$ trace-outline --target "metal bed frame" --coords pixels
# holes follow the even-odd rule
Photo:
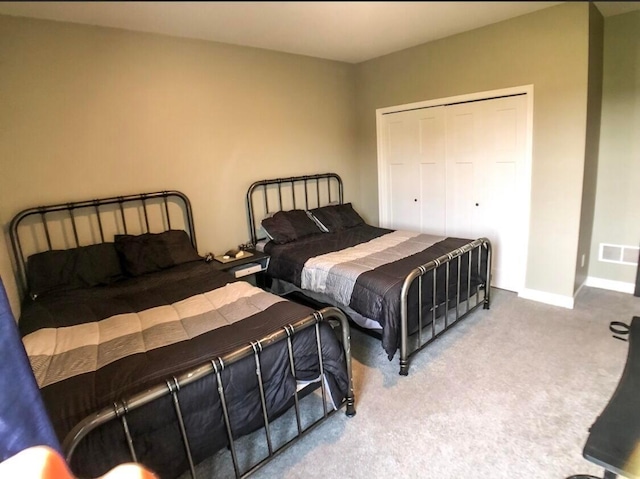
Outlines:
[[[223,415],[235,477],[244,478],[249,476],[317,427],[342,407],[346,407],[346,415],[350,417],[356,414],[351,374],[350,334],[348,320],[338,308],[324,308],[261,339],[177,376],[172,377],[162,384],[114,403],[112,407],[106,407],[77,424],[64,440],[62,446],[69,464],[79,443],[93,430],[110,421],[120,420],[133,463],[138,461],[133,436],[127,417],[132,411],[170,394],[179,425],[181,438],[189,464],[189,470],[192,478],[198,478],[197,469],[193,459],[180,404],[179,395],[181,388],[212,374],[216,375],[217,388],[222,404]],[[293,337],[301,331],[314,326],[320,369],[320,384],[322,403],[322,414],[309,424],[303,426],[301,402],[305,394],[304,389],[294,393],[294,406],[297,432],[295,436],[280,445],[275,445],[274,435],[271,428],[273,421],[268,417],[260,357],[263,349],[276,342],[286,340],[290,367],[294,377],[296,369],[292,345]],[[263,429],[268,451],[268,455],[242,470],[238,454],[236,443],[240,438],[236,438],[231,426],[221,373],[226,368],[248,356],[253,356],[260,394],[261,407],[264,424]],[[347,360],[347,370],[350,383],[348,395],[336,410],[329,406],[327,398],[329,393],[324,377],[322,350],[319,327],[321,320],[339,324],[342,331],[342,342]]]
[[[268,335],[179,375],[169,378],[165,382],[119,401],[87,417],[75,426],[62,441],[62,448],[69,464],[79,444],[93,430],[111,421],[120,420],[132,461],[138,462],[131,426],[127,420],[129,413],[163,397],[170,395],[173,404],[192,479],[198,478],[180,405],[180,389],[209,375],[215,375],[221,402],[230,453],[236,478],[247,477],[315,428],[344,406],[348,417],[356,414],[352,376],[349,321],[338,308],[327,307],[317,311]],[[187,196],[177,190],[113,197],[31,208],[18,213],[10,222],[10,236],[21,285],[27,293],[26,261],[29,255],[45,250],[73,248],[86,244],[102,243],[110,240],[113,234],[137,234],[151,231],[159,226],[162,232],[177,225],[187,231],[195,249],[196,243],[191,205]],[[276,446],[271,429],[274,419],[268,416],[261,366],[261,352],[267,347],[278,342],[286,342],[291,372],[295,378],[296,367],[292,346],[294,336],[305,329],[314,327],[320,372],[318,382],[296,390],[292,408],[295,412],[296,435]],[[242,438],[235,436],[230,422],[221,371],[248,356],[253,356],[259,389],[264,431],[268,454],[243,468],[239,461],[236,443]],[[349,384],[345,399],[333,408],[327,403],[328,387],[324,378],[322,343],[319,329],[321,320],[329,323],[343,346]],[[304,425],[301,416],[301,400],[319,387],[322,400],[322,409],[315,420]]]
[[[405,278],[402,286],[400,300],[401,321],[400,328],[400,375],[408,375],[410,357],[428,345],[479,307],[490,309],[490,296],[492,248],[489,239],[483,237],[474,240],[457,249],[430,262],[413,269]],[[283,210],[300,208],[307,210],[336,202],[343,203],[343,183],[341,177],[334,173],[318,174],[261,180],[253,183],[247,191],[246,200],[251,241],[253,245],[268,238],[258,234],[262,218],[271,213]],[[409,293],[413,284],[417,282],[418,304],[423,305],[422,280],[431,274],[433,283],[433,296],[431,300],[436,304],[436,291],[445,287],[445,301],[430,310],[429,318],[423,318],[423,307],[418,307],[418,327],[416,332],[410,334],[408,323],[410,298]],[[466,292],[471,290],[471,274],[467,275],[467,285],[460,285],[460,269],[465,256],[468,262],[467,271],[471,272],[471,259],[473,254],[477,254],[478,273],[480,273],[483,257],[486,261],[485,282],[477,286],[474,293],[464,300],[461,299],[461,286],[466,286]],[[458,273],[455,293],[455,301],[450,299],[449,279],[454,262]],[[438,286],[436,273],[441,267],[446,269],[444,286]],[[374,330],[358,327],[371,336],[382,337]],[[255,212],[259,197],[261,209]]]
[[[46,250],[75,248],[85,244],[103,243],[116,234],[138,234],[151,232],[152,226],[162,231],[172,229],[172,221],[187,232],[195,249],[197,248],[192,211],[190,201],[186,195],[178,191],[161,191],[150,193],[145,193],[57,204],[26,209],[15,215],[11,221],[9,232],[21,288],[28,292],[28,284],[26,272],[26,262],[29,255]],[[172,206],[178,207],[179,213],[173,211]],[[28,244],[26,238],[31,240]]]

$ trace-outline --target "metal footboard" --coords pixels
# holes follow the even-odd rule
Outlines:
[[[481,305],[488,310],[490,306],[491,260],[491,242],[486,238],[480,238],[411,271],[404,281],[400,297],[401,320],[400,375],[408,375],[409,357],[429,344]],[[409,325],[409,305],[417,300],[417,331],[411,332]],[[426,293],[422,283],[427,278],[431,279],[432,287]],[[438,273],[444,271],[444,285],[438,278]],[[411,288],[417,283],[417,294],[410,294]],[[463,272],[466,260],[466,281],[462,283]],[[452,274],[455,280],[454,289],[450,290]],[[477,254],[475,265],[471,260]],[[426,319],[424,315],[425,309],[429,311]],[[445,299],[440,299],[439,293]],[[476,280],[471,280],[474,275]]]
[[[68,435],[63,442],[63,449],[69,464],[79,444],[91,431],[111,421],[119,420],[127,442],[132,461],[138,461],[133,435],[127,418],[130,412],[163,397],[170,395],[172,400],[192,479],[198,477],[180,404],[180,392],[182,388],[207,376],[215,374],[228,441],[228,446],[236,478],[247,477],[323,422],[339,409],[346,406],[346,416],[352,416],[356,414],[351,365],[350,330],[346,316],[337,308],[328,307],[318,311],[263,338],[178,376],[170,378],[164,385],[159,385],[120,401],[88,417],[77,425]],[[268,414],[261,364],[261,351],[270,345],[280,341],[286,342],[291,373],[295,378],[296,368],[292,342],[294,336],[307,328],[314,328],[320,369],[319,386],[321,390],[322,406],[321,415],[312,424],[302,425],[299,392],[297,388],[292,407],[295,412],[297,434],[282,445],[275,446],[272,437],[271,425],[273,420]],[[265,439],[268,451],[267,456],[243,469],[240,463],[236,444],[239,439],[234,433],[230,419],[222,375],[222,371],[240,360],[253,355],[259,389]],[[341,404],[336,404],[335,409],[328,404],[329,393],[324,371],[320,327],[321,321],[328,321],[340,339],[344,350],[349,385],[346,396]]]

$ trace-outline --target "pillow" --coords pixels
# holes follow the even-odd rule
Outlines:
[[[203,259],[194,248],[186,231],[182,230],[169,230],[161,233],[147,233],[139,235],[116,235],[114,240],[116,250],[119,255],[124,271],[131,276],[137,276],[147,273],[158,271],[184,263]]]
[[[263,228],[271,240],[278,244],[283,244],[303,238],[310,235],[322,232],[314,222],[307,214],[306,210],[295,209],[293,210],[277,212],[271,216],[264,218],[261,223]]]
[[[26,269],[29,291],[32,298],[50,291],[62,291],[109,284],[124,277],[120,262],[114,243],[103,243],[64,250],[51,250],[32,255],[27,259]]]
[[[314,217],[316,222],[320,225],[320,228],[325,229],[329,232],[335,232],[354,227],[360,225],[365,224],[364,220],[360,216],[353,208],[351,203],[344,203],[346,204],[330,205],[321,207],[310,210],[310,214]]]
[[[263,219],[259,228],[257,232],[257,236],[258,238],[265,237],[268,241],[273,241],[273,238],[265,228],[263,223],[265,219],[273,217],[274,213],[276,212],[269,212]]]

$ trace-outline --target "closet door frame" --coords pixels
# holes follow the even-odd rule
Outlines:
[[[389,201],[389,183],[386,154],[387,148],[384,127],[384,115],[408,110],[440,106],[472,101],[485,100],[506,96],[522,94],[526,95],[527,120],[522,183],[519,187],[521,194],[521,212],[523,216],[522,223],[525,227],[520,233],[521,250],[525,257],[524,266],[521,270],[521,277],[518,283],[518,293],[524,289],[528,257],[529,230],[530,225],[531,191],[532,163],[533,114],[534,88],[532,84],[508,88],[467,94],[382,108],[376,110],[377,146],[378,187],[379,207],[379,226],[388,227],[390,220]]]

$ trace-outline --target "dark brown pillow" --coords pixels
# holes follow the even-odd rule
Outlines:
[[[103,243],[64,250],[54,250],[38,253],[29,257],[26,266],[29,291],[32,298],[51,291],[63,291],[109,284],[125,277],[120,262],[114,243]]]
[[[333,232],[340,231],[360,225],[365,223],[361,216],[354,210],[351,203],[325,206],[310,210],[317,223],[328,232]]]
[[[116,235],[114,240],[116,250],[119,254],[123,269],[131,276],[136,276],[161,270],[191,261],[197,261],[202,259],[194,248],[186,231],[182,230],[169,230],[161,233],[147,233],[139,235]]]
[[[263,219],[261,223],[268,236],[277,244],[283,244],[303,238],[313,234],[322,233],[314,221],[310,218],[305,210],[296,209],[287,211],[280,211],[269,217]]]

